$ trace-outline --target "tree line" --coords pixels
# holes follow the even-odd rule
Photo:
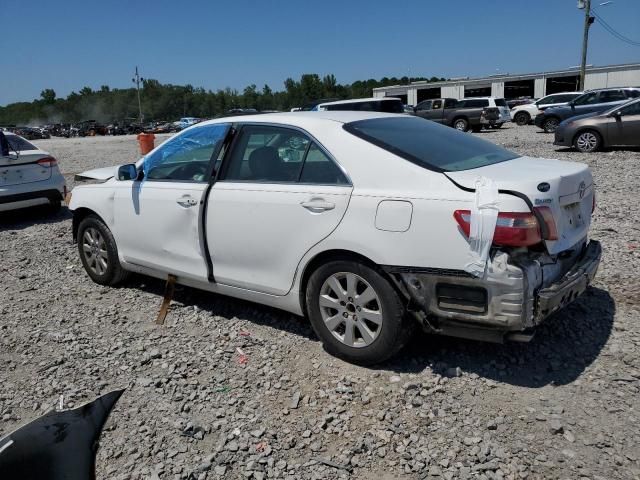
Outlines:
[[[349,84],[339,84],[334,75],[303,74],[298,81],[287,77],[283,90],[274,91],[266,84],[260,89],[254,83],[246,87],[242,92],[229,88],[212,91],[199,87],[164,84],[154,79],[144,79],[141,91],[141,103],[145,121],[168,121],[187,116],[210,118],[222,115],[232,109],[241,108],[254,108],[258,110],[288,110],[294,107],[301,107],[317,99],[328,98],[344,99],[370,97],[373,88],[407,83],[419,80],[432,82],[445,80],[444,78],[406,77],[384,77],[380,79],[359,80]],[[19,102],[0,107],[0,125],[36,125],[52,123],[73,123],[85,120],[94,120],[105,123],[135,121],[139,115],[136,88],[117,89],[105,85],[96,90],[86,86],[77,92],[72,92],[65,98],[59,98],[53,89],[44,89],[39,98],[31,102]]]

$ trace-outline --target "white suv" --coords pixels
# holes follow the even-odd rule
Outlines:
[[[526,125],[532,122],[538,114],[539,114],[547,108],[557,106],[565,105],[570,101],[580,96],[583,92],[567,92],[548,95],[532,103],[514,107],[510,112],[514,122],[518,125]]]
[[[131,271],[166,279],[171,275],[178,283],[272,306],[306,316],[328,351],[347,360],[363,364],[379,362],[399,351],[417,325],[432,333],[495,341],[528,339],[530,329],[581,294],[595,275],[601,254],[600,243],[588,239],[595,190],[589,166],[580,163],[524,157],[482,139],[418,117],[372,112],[332,111],[268,114],[216,119],[193,126],[160,145],[137,163],[82,173],[100,182],[74,188],[69,206],[73,213],[73,237],[86,272],[97,284],[115,285]]]
[[[48,205],[56,212],[61,206],[61,202],[66,194],[66,188],[65,181],[57,165],[57,160],[47,152],[38,148],[23,138],[12,133],[0,131],[0,211],[6,211],[40,205]]]

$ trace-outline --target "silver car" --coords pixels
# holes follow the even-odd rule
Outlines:
[[[618,105],[601,113],[592,113],[570,118],[560,123],[555,131],[554,145],[572,147],[581,152],[592,152],[602,148],[618,146],[627,147],[640,147],[640,99],[635,99],[622,105]]]
[[[49,205],[53,211],[59,210],[67,191],[64,178],[60,172],[56,159],[47,152],[42,150],[23,138],[12,133],[0,131],[0,212],[5,211],[40,205]]]

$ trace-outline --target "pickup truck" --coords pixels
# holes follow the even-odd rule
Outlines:
[[[491,97],[484,97],[480,98],[470,98],[459,100],[451,98],[440,98],[421,101],[415,108],[415,115],[427,119],[450,126],[462,131],[480,131],[483,126],[490,128],[500,128],[504,122],[511,120],[509,109],[505,100]]]

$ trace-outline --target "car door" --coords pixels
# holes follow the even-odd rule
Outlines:
[[[277,295],[285,295],[291,288],[298,264],[307,251],[330,234],[338,225],[344,215],[351,195],[352,187],[346,175],[326,150],[306,133],[296,129],[269,125],[246,124],[239,129],[229,153],[225,157],[221,176],[214,185],[209,196],[206,217],[206,230],[215,281],[221,284]]]
[[[203,205],[202,197],[207,188],[213,169],[212,157],[216,156],[229,129],[230,124],[210,124],[191,128],[177,135],[144,157],[142,168],[144,175],[141,181],[116,181],[114,200],[114,234],[120,254],[125,261],[176,275],[201,280],[207,278],[207,266],[201,233],[200,215]]]
[[[430,100],[426,100],[421,102],[416,106],[415,112],[416,116],[419,116],[423,118],[429,118],[428,116],[431,110],[432,101]]]
[[[608,138],[605,144],[613,146],[640,146],[640,101],[635,102],[619,109],[620,115],[614,115],[608,118],[607,130]]]

